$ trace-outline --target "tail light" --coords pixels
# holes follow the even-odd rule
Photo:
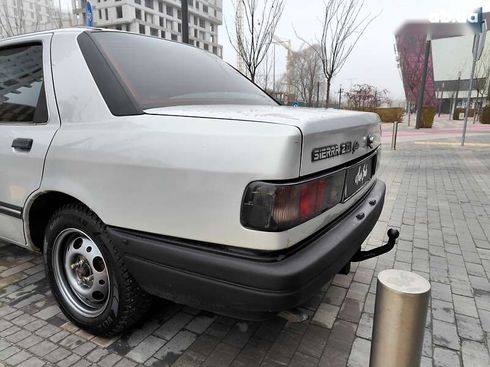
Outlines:
[[[245,227],[258,230],[276,232],[286,230],[305,222],[331,208],[341,201],[345,177],[345,170],[330,175],[302,182],[281,184],[263,182],[259,181],[250,183],[245,192],[241,212],[241,222]]]

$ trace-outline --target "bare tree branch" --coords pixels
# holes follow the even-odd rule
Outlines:
[[[239,24],[235,21],[234,38],[230,33],[227,26],[227,31],[230,42],[237,53],[237,57],[241,58],[247,69],[248,75],[252,81],[255,81],[258,69],[266,56],[273,39],[274,34],[284,8],[284,0],[238,0],[235,4],[235,11],[237,12],[239,7],[242,7],[244,16],[244,29],[241,29]],[[261,7],[258,3],[262,3]]]
[[[364,0],[327,0],[325,3],[321,37],[317,41],[319,47],[314,48],[319,58],[321,59],[323,74],[326,80],[326,102],[327,108],[330,98],[330,91],[332,79],[336,76],[343,67],[360,38],[367,28],[376,17],[371,15],[361,16],[362,9],[364,8]],[[312,48],[312,44],[298,36],[298,37]]]
[[[47,19],[42,19],[42,8],[40,4],[34,2],[28,3],[22,0],[0,0],[0,37],[9,37],[28,32],[32,32],[44,29],[60,28],[63,27],[63,17],[61,7],[61,2],[58,0],[57,5],[51,0],[47,4],[42,7],[47,9]],[[33,8],[28,8],[27,4],[33,5]]]

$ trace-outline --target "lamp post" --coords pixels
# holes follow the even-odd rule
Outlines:
[[[486,20],[483,20],[481,32],[474,35],[473,50],[473,60],[468,93],[465,113],[463,133],[462,136],[461,145],[464,146],[467,126],[469,110],[469,106],[471,101],[471,94],[473,87],[473,82],[476,63],[480,58],[482,54],[485,43],[485,41],[487,30],[487,24]]]

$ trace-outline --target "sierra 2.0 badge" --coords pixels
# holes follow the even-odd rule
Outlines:
[[[312,162],[330,158],[352,152],[353,153],[359,148],[359,144],[356,140],[355,142],[346,142],[339,144],[335,144],[327,146],[316,148],[312,150]]]

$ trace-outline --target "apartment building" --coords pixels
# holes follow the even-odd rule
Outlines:
[[[175,41],[182,42],[182,25],[181,0],[91,0],[93,8],[93,23],[94,27],[108,28],[144,34]],[[222,0],[187,0],[189,5],[189,35],[190,43],[197,47],[213,53],[222,57],[222,47],[218,42],[218,28],[222,23]],[[85,12],[87,0],[73,0],[73,9],[77,23],[81,25],[86,24],[86,16]]]

